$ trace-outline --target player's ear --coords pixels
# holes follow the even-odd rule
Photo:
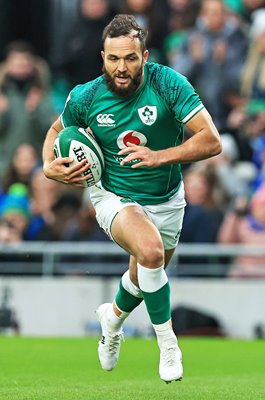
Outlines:
[[[145,50],[143,54],[143,59],[144,63],[146,63],[149,57],[149,51],[147,50]]]
[[[101,54],[101,56],[104,61],[104,51],[102,49]]]

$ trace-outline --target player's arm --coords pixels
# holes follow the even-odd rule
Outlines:
[[[179,146],[157,151],[153,151],[146,147],[137,146],[132,144],[119,152],[119,155],[129,154],[122,160],[121,165],[134,160],[142,160],[132,166],[132,168],[136,168],[142,166],[157,167],[161,165],[168,164],[189,163],[209,158],[220,153],[222,149],[220,137],[210,115],[204,108],[190,120],[186,124],[193,134],[192,137]]]
[[[159,155],[161,164],[180,163],[188,163],[209,158],[218,154],[221,152],[222,148],[220,136],[214,124],[210,115],[206,109],[203,109],[185,124],[193,134],[190,138],[181,145],[167,150],[162,150]]]
[[[43,169],[45,176],[51,179],[67,184],[69,184],[80,187],[84,186],[78,182],[86,179],[86,176],[79,176],[88,169],[88,165],[85,159],[78,164],[70,167],[65,166],[73,161],[73,159],[69,157],[57,158],[55,160],[53,146],[54,148],[54,143],[58,134],[63,128],[61,121],[59,117],[51,126],[47,133],[43,146]]]

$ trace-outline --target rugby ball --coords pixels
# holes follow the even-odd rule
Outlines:
[[[87,180],[79,182],[85,187],[89,187],[95,185],[101,178],[104,167],[104,158],[101,150],[98,144],[92,135],[90,134],[84,129],[77,126],[70,126],[61,130],[56,139],[54,145],[54,152],[55,158],[62,157],[71,157],[74,161],[69,165],[71,166],[75,165],[84,159],[86,159],[90,166],[88,170],[84,173],[82,175],[87,177]]]

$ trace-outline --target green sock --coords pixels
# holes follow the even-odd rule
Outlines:
[[[166,322],[170,320],[171,316],[170,299],[170,289],[169,282],[166,282],[166,284],[158,290],[154,292],[146,292],[142,290],[142,292],[148,313],[150,317],[152,324],[161,324]]]
[[[129,313],[131,312],[142,302],[143,298],[141,297],[137,297],[130,293],[125,289],[124,288],[122,282],[122,278],[120,281],[119,290],[115,298],[115,302],[118,308],[122,311]]]

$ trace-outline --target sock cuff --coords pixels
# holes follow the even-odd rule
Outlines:
[[[129,312],[123,311],[117,304],[114,298],[113,303],[114,305],[120,312],[121,313],[120,316],[118,316],[115,314],[117,318],[122,319],[128,318],[126,317],[131,313]]]
[[[141,290],[144,292],[150,293],[155,292],[162,288],[168,281],[168,279],[164,269],[164,265],[158,268],[153,269],[147,268],[138,263],[137,264],[137,268],[139,285]]]
[[[162,335],[167,334],[168,330],[171,329],[172,329],[172,324],[171,319],[163,323],[159,324],[153,324],[154,329],[158,335],[159,334]]]
[[[135,297],[139,298],[143,298],[142,292],[140,288],[138,287],[131,281],[129,273],[129,270],[127,270],[123,275],[121,279],[121,282],[124,289],[128,292]]]
[[[129,292],[127,288],[124,288],[121,278],[120,282],[119,289],[115,298],[115,303],[117,307],[120,311],[129,313],[132,311],[142,302],[143,298],[141,295],[141,297],[137,297]]]

